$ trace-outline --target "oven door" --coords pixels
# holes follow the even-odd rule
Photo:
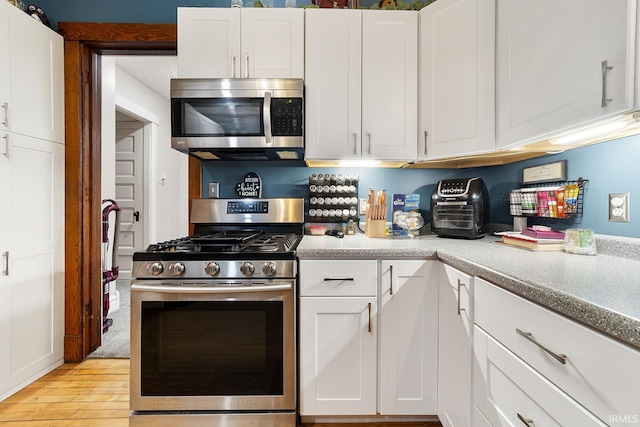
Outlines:
[[[186,410],[209,411],[290,411],[296,409],[295,308],[295,280],[255,283],[238,281],[233,283],[190,283],[160,280],[133,280],[131,287],[131,380],[130,406],[133,411],[167,411]]]

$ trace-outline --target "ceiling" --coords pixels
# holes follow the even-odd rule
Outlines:
[[[177,77],[177,56],[171,56],[132,55],[123,55],[121,56],[114,56],[117,66],[148,87],[168,99],[170,99],[170,79]]]

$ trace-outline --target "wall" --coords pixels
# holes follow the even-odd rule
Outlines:
[[[36,3],[44,10],[52,24],[53,28],[57,28],[57,22],[98,22],[155,23],[176,23],[176,7],[230,7],[231,0],[184,0],[179,2],[163,0],[140,0],[132,1],[128,0],[92,1],[79,2],[75,0],[40,0]],[[274,7],[284,7],[285,0],[273,0]],[[244,6],[252,6],[255,0],[243,0]],[[297,0],[297,4],[309,4],[310,0]]]
[[[570,181],[582,177],[589,180],[585,191],[583,217],[576,219],[557,219],[529,218],[529,225],[538,224],[549,225],[559,229],[574,227],[589,228],[600,234],[640,238],[640,202],[634,203],[639,194],[636,190],[640,181],[640,168],[636,162],[640,157],[640,136],[635,136],[568,151],[563,153],[500,166],[457,170],[447,169],[309,168],[295,164],[250,162],[205,162],[203,170],[203,195],[207,197],[207,182],[220,182],[220,195],[224,198],[235,198],[235,184],[241,181],[247,172],[256,172],[261,176],[263,184],[263,197],[308,197],[308,177],[313,173],[355,173],[359,175],[359,197],[365,197],[369,186],[377,190],[386,188],[388,194],[399,193],[420,193],[420,209],[425,219],[430,217],[430,196],[440,179],[478,176],[484,180],[490,192],[492,222],[512,224],[512,218],[506,214],[501,194],[517,187],[522,178],[522,168],[563,160],[567,160],[567,176]],[[631,223],[608,222],[608,194],[613,192],[631,192]]]

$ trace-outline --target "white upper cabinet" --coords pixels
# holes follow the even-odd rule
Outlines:
[[[420,66],[419,70],[420,102],[420,124],[418,138],[418,160],[438,158],[487,152],[495,150],[495,8],[495,0],[439,0],[420,10]]]
[[[10,82],[10,70],[9,61],[4,60],[0,66],[0,130],[8,130],[8,104],[10,100],[11,93]],[[9,58],[10,53],[9,24],[8,26],[9,18],[8,13],[4,13],[4,9],[8,9],[11,5],[7,2],[1,2],[5,4],[0,5],[0,57],[5,58]]]
[[[184,78],[304,78],[304,10],[292,8],[178,8],[178,76]]]
[[[636,2],[632,0],[607,1],[603,0],[567,0],[516,1],[498,0],[497,48],[498,116],[498,147],[501,148],[547,138],[567,130],[631,110],[634,102],[634,70],[633,51],[635,36]]]
[[[416,13],[411,11],[371,11],[363,11],[362,84],[362,156],[368,158],[398,160],[412,160],[416,159],[417,129],[417,62],[418,18]]]
[[[306,9],[305,38],[306,156],[307,160],[371,159],[412,161],[416,159],[417,99],[417,18],[416,12],[318,9]]]
[[[305,54],[306,58],[305,79],[305,157],[312,159],[324,158],[331,159],[353,158],[359,156],[360,151],[361,121],[361,109],[362,14],[359,10],[349,10],[315,9],[306,11],[305,20]]]
[[[0,69],[0,129],[57,142],[64,143],[64,97],[63,38],[46,26],[35,21],[19,9],[6,2],[0,5],[0,53],[3,59]]]

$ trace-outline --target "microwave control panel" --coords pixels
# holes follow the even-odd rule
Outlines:
[[[271,103],[271,123],[273,136],[303,136],[303,120],[302,113],[303,111],[302,98],[272,98]]]

